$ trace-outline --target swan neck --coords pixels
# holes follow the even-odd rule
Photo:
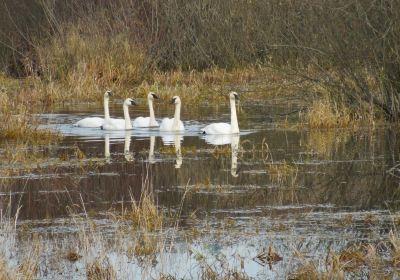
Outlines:
[[[175,109],[174,119],[173,126],[173,130],[179,130],[180,118],[181,104],[179,103],[180,104],[176,104]]]
[[[239,129],[237,117],[235,101],[233,98],[231,101],[230,99],[231,116],[231,125],[232,133],[239,133]]]
[[[106,120],[110,119],[109,108],[109,99],[106,97],[104,97],[104,116],[105,120]]]
[[[129,113],[128,105],[124,104],[123,107],[124,116],[125,122],[125,129],[131,129],[132,127],[132,126]]]
[[[149,99],[148,101],[150,116],[150,126],[156,126],[156,122],[155,117],[153,106],[153,100]]]

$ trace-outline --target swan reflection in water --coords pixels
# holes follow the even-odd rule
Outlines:
[[[178,169],[181,167],[183,159],[182,157],[181,148],[181,143],[183,140],[183,135],[176,134],[174,135],[170,134],[172,135],[164,135],[162,136],[162,140],[164,145],[169,145],[173,144],[175,146],[176,158],[175,164],[175,168]]]
[[[129,162],[134,161],[134,156],[131,152],[130,154],[131,135],[131,131],[127,130],[128,131],[125,131],[124,150],[124,155],[125,159]]]
[[[107,133],[105,136],[105,152],[104,150],[105,160],[108,164],[109,163],[111,162],[110,147],[110,137]]]
[[[155,136],[150,136],[150,144],[148,160],[150,164],[154,164],[156,162],[154,154],[155,138]]]
[[[238,135],[206,135],[202,137],[208,144],[217,145],[215,146],[221,145],[225,145],[230,144],[231,146],[231,175],[236,178],[239,175],[237,171],[238,163],[238,158],[237,160],[239,149],[240,136]]]
[[[124,156],[126,160],[130,162],[134,160],[134,155],[130,152],[131,136],[131,131],[125,131],[124,144]],[[105,160],[108,164],[109,163],[111,162],[110,143],[110,134],[105,134],[105,150],[104,152]]]

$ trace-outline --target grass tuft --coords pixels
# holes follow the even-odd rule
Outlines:
[[[107,258],[102,260],[98,259],[97,259],[93,262],[87,265],[86,271],[86,275],[88,280],[110,280],[117,279],[116,274],[108,259]]]

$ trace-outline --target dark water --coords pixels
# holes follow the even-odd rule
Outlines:
[[[10,201],[14,212],[20,206],[20,221],[34,225],[39,231],[53,225],[57,227],[59,220],[68,216],[72,205],[82,212],[84,204],[86,212],[98,214],[104,213],[111,209],[120,209],[133,198],[137,201],[141,195],[143,183],[146,178],[155,194],[158,205],[164,209],[178,209],[185,194],[182,207],[183,227],[190,228],[193,224],[184,218],[195,212],[199,220],[206,219],[211,222],[211,231],[224,226],[220,223],[228,217],[235,220],[235,229],[226,239],[236,241],[221,246],[221,250],[242,252],[244,256],[254,256],[261,246],[266,246],[272,242],[284,256],[288,250],[287,244],[292,238],[307,237],[316,255],[320,254],[323,246],[335,239],[338,248],[348,241],[368,239],[377,240],[388,233],[392,221],[389,214],[397,213],[400,197],[399,179],[394,168],[399,161],[400,144],[397,140],[399,133],[397,129],[389,127],[313,131],[295,125],[298,118],[296,111],[304,105],[295,100],[277,99],[260,100],[256,102],[244,101],[240,104],[239,122],[242,133],[237,137],[226,136],[205,138],[197,133],[200,128],[214,121],[229,121],[229,108],[224,104],[217,106],[206,104],[185,107],[183,102],[182,118],[187,129],[183,135],[169,135],[147,130],[109,133],[96,129],[75,128],[71,124],[88,114],[102,111],[101,107],[83,105],[78,108],[68,107],[58,108],[54,113],[43,116],[44,126],[60,131],[66,137],[57,147],[42,147],[44,153],[49,159],[38,167],[14,177],[3,178],[0,197],[3,210]],[[156,104],[156,117],[173,116],[173,108],[163,104]],[[259,278],[260,266],[246,258],[247,272]],[[346,215],[352,216],[355,224],[343,234],[343,227],[338,226]],[[131,110],[131,118],[146,114],[147,108],[143,105]],[[372,227],[363,223],[367,214],[376,217],[379,222]],[[121,117],[119,106],[114,105],[111,111],[112,115]],[[262,234],[252,235],[260,228]],[[239,239],[247,234],[251,236],[243,240]],[[280,270],[283,275],[285,270],[283,263]],[[263,271],[270,277],[275,273]],[[204,243],[213,244],[205,238]],[[203,227],[199,221],[196,226]]]
[[[179,205],[183,190],[188,186],[197,186],[201,189],[184,205],[187,210],[199,209],[206,212],[224,212],[263,208],[299,206],[336,207],[354,210],[386,209],[397,205],[399,180],[387,171],[399,161],[398,131],[390,128],[326,131],[311,131],[278,124],[286,117],[277,115],[296,110],[296,103],[280,101],[280,106],[268,99],[261,104],[242,103],[239,116],[242,133],[239,137],[223,136],[203,137],[197,133],[201,127],[216,120],[229,121],[229,110],[226,106],[214,107],[201,106],[193,111],[183,107],[183,114],[186,130],[182,136],[145,130],[107,133],[98,129],[75,128],[71,124],[80,119],[79,112],[60,109],[61,113],[44,116],[47,126],[58,130],[67,135],[57,148],[42,148],[49,158],[49,164],[8,180],[1,192],[3,199],[7,199],[11,191],[14,202],[22,205],[20,219],[58,218],[67,215],[66,206],[79,201],[81,196],[89,209],[104,210],[130,199],[131,192],[137,199],[140,195],[143,180],[147,172],[153,189],[157,194],[161,206],[172,207]],[[171,116],[174,109],[160,105],[156,116]],[[146,114],[146,107],[142,106],[131,111],[132,118]],[[77,149],[83,153],[81,161],[73,160]],[[101,112],[101,108],[89,108],[94,111]],[[114,106],[112,112],[118,113],[118,107]],[[232,144],[235,156],[232,158]],[[62,158],[64,154],[68,156],[67,160]]]

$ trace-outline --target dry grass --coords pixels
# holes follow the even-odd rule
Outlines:
[[[17,220],[19,211],[17,209],[15,216],[10,215],[11,204],[10,203],[1,211],[0,218],[0,279],[3,280],[13,279],[30,280],[37,279],[37,274],[39,266],[39,258],[41,250],[41,247],[37,239],[32,239],[29,248],[18,256],[18,262],[15,262],[15,253],[18,247],[17,230]]]
[[[117,226],[115,234],[108,240],[90,218],[81,216],[75,218],[79,231],[78,238],[70,239],[68,246],[79,248],[79,254],[74,250],[68,251],[67,260],[65,254],[55,255],[60,262],[64,261],[82,262],[85,266],[85,274],[88,279],[100,280],[107,279],[122,279],[124,273],[131,273],[131,270],[121,271],[126,268],[123,263],[131,261],[130,256],[136,257],[143,271],[155,266],[154,260],[159,261],[164,253],[176,254],[175,250],[170,251],[166,246],[166,233],[149,234],[149,232],[143,232],[136,234],[138,228],[128,226],[126,231]],[[372,244],[351,244],[338,252],[329,251],[328,256],[314,260],[312,256],[299,256],[299,253],[294,252],[295,259],[300,259],[294,262],[296,269],[291,273],[287,273],[287,279],[312,279],[334,280],[345,279],[349,275],[357,276],[361,269],[367,269],[371,279],[382,279],[393,274],[384,274],[386,270],[397,269],[400,244],[397,234],[391,232],[383,242],[390,241],[392,250],[390,257],[392,261],[387,262],[387,256],[378,249],[384,243]],[[199,279],[235,280],[253,279],[245,273],[243,259],[239,255],[235,267],[230,265],[224,256],[220,255],[216,263],[209,264],[206,259],[201,253],[191,252],[191,254],[199,254],[195,257],[198,263],[198,268],[190,275],[197,275]],[[49,253],[38,249],[34,242],[28,253],[19,258],[19,265],[15,266],[4,254],[0,260],[0,279],[25,279],[37,279],[39,266],[43,264],[37,262],[40,251],[44,254]],[[287,258],[283,258],[271,246],[254,257],[259,259],[262,266],[266,264],[271,266],[280,261],[285,262]],[[5,230],[12,229],[16,220],[1,220],[0,242],[4,237]],[[154,272],[152,279],[175,279],[174,275]],[[3,252],[17,248],[17,243],[10,242],[8,243],[1,243]],[[117,257],[121,256],[121,266],[110,261],[110,255]],[[15,231],[11,231],[6,240],[11,241],[15,236]],[[149,274],[142,274],[142,279],[149,279]],[[191,245],[191,239],[183,240]],[[232,227],[226,227],[226,230],[233,231]],[[119,224],[122,220],[117,220],[115,225]],[[127,245],[133,243],[133,247]],[[209,231],[204,233],[210,235]],[[8,246],[6,251],[4,245]],[[172,238],[179,238],[177,235]],[[225,238],[223,234],[221,238]]]
[[[383,122],[384,116],[374,111],[373,108],[367,107],[363,110],[359,108],[353,108],[351,104],[346,103],[342,101],[336,101],[330,97],[330,93],[324,88],[321,93],[321,87],[317,85],[318,86],[312,86],[308,89],[313,93],[313,100],[311,105],[306,112],[300,114],[300,120],[303,124],[311,129],[321,129],[344,128],[351,128],[356,129],[361,126],[375,126],[377,122]]]
[[[396,269],[400,268],[400,240],[398,236],[392,230],[389,234],[390,244],[391,242],[392,248],[392,264]]]
[[[88,280],[110,280],[117,279],[116,274],[112,266],[107,258],[103,259],[97,259],[93,262],[87,265],[86,271],[86,275]]]
[[[0,279],[3,280],[11,280],[15,279],[15,275],[13,271],[11,270],[10,269],[7,262],[4,258],[0,258]]]
[[[295,183],[297,179],[298,170],[298,166],[284,162],[280,163],[268,163],[266,166],[267,171],[272,182],[278,185],[283,185],[292,187],[295,186]]]
[[[356,126],[359,121],[359,116],[352,114],[348,108],[344,106],[339,106],[326,98],[325,99],[317,100],[312,103],[311,108],[307,112],[304,117],[305,122],[309,125],[307,126],[314,129],[317,128],[336,128]]]
[[[126,214],[125,213],[125,217],[132,221],[134,226],[138,228],[147,232],[152,231],[156,231],[162,229],[165,218],[163,213],[159,210],[158,206],[154,203],[154,199],[150,193],[143,192],[140,200],[138,203],[133,200],[132,210]]]
[[[42,96],[33,88],[29,85],[35,85],[39,81],[31,78],[23,81],[20,81],[7,78],[0,74],[0,82],[2,86],[0,89],[0,116],[2,120],[0,124],[0,140],[16,140],[33,144],[47,144],[55,142],[60,139],[60,135],[54,132],[44,129],[39,129],[39,119],[32,114],[35,113],[40,112],[44,105],[40,100]]]
[[[84,100],[101,100],[101,93],[107,88],[112,88],[118,97],[127,95],[126,91],[146,78],[148,71],[145,67],[145,61],[146,57],[145,53],[141,48],[129,41],[129,38],[123,34],[120,34],[111,40],[101,34],[82,35],[83,25],[64,29],[64,37],[53,37],[51,41],[41,45],[37,49],[40,64],[43,65],[46,88],[51,90],[49,96],[55,101],[67,99]]]

